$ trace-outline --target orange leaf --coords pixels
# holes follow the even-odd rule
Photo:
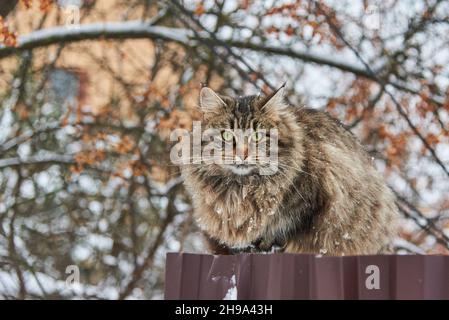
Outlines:
[[[285,31],[285,33],[289,36],[291,36],[295,34],[295,30],[290,24]]]
[[[205,13],[205,9],[203,4],[201,2],[196,8],[194,12],[196,13],[194,14],[199,16]]]

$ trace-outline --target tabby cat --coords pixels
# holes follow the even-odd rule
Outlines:
[[[395,224],[397,210],[392,192],[374,167],[372,159],[351,133],[325,112],[289,105],[284,99],[284,86],[265,97],[256,96],[232,97],[219,95],[209,88],[203,87],[200,94],[200,106],[203,116],[202,129],[217,129],[224,144],[232,145],[234,159],[227,163],[190,163],[181,167],[186,186],[192,197],[195,219],[207,238],[212,252],[216,254],[230,254],[238,252],[253,252],[278,250],[282,252],[336,255],[352,255],[385,253],[391,251],[391,241],[395,234]],[[249,143],[257,144],[270,139],[266,133],[271,129],[277,129],[277,170],[270,174],[260,173],[269,163],[254,161],[247,151]],[[233,133],[237,128],[252,133],[242,142]],[[243,146],[243,153],[237,151],[237,145]],[[257,133],[264,129],[263,135]]]

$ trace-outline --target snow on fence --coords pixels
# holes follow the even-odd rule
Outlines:
[[[202,254],[176,253],[168,253],[166,265],[165,299],[339,299],[449,299],[449,256],[401,255],[379,255],[336,257],[298,254],[240,254],[231,256]]]

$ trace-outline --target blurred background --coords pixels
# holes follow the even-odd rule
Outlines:
[[[427,0],[288,1],[216,0],[212,1],[90,0],[0,0],[0,299],[53,299],[57,298],[126,299],[163,299],[165,254],[169,251],[204,252],[204,244],[192,218],[192,209],[177,168],[169,159],[169,133],[176,128],[190,128],[192,120],[198,119],[198,93],[203,84],[219,92],[238,95],[269,92],[286,81],[289,103],[325,110],[348,126],[367,148],[396,195],[401,214],[401,232],[395,244],[398,253],[429,254],[448,254],[449,244],[449,1]]]

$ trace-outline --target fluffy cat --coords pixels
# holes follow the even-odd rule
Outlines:
[[[196,221],[209,241],[211,251],[216,254],[229,254],[245,251],[268,251],[276,247],[282,252],[342,255],[376,254],[389,252],[391,241],[395,233],[395,223],[397,211],[392,193],[380,175],[373,166],[372,160],[353,135],[327,113],[311,109],[292,107],[285,102],[283,86],[267,97],[249,96],[235,98],[219,95],[206,86],[200,92],[200,107],[203,114],[202,125],[204,129],[214,128],[220,130],[223,142],[233,144],[235,158],[230,164],[212,163],[188,164],[181,167],[185,184],[192,197]],[[259,169],[267,166],[266,162],[249,161],[247,151],[237,157],[235,137],[226,132],[238,129],[256,132],[262,128],[266,130],[277,129],[278,160],[277,171],[272,174],[261,174]],[[264,136],[260,137],[256,134],[254,140],[269,139]]]

